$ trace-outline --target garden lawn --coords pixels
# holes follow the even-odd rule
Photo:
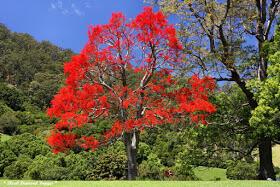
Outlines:
[[[280,182],[272,181],[235,181],[231,180],[223,181],[41,181],[19,180],[0,180],[0,186],[3,187],[19,186],[23,187],[39,187],[43,186],[56,187],[143,187],[152,187],[156,186],[161,187],[188,187],[199,186],[212,187],[210,186],[217,187],[224,187],[228,186],[233,187],[266,187],[280,186]]]
[[[272,152],[273,162],[274,166],[280,167],[280,145],[276,145],[272,147]]]
[[[213,181],[220,180],[224,181],[225,180],[229,180],[226,177],[226,169],[217,168],[213,168],[201,166],[194,168],[194,172],[197,178],[198,177],[200,180],[205,181]]]

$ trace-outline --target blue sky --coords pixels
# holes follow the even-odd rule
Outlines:
[[[143,3],[143,0],[0,0],[1,4],[0,9],[0,22],[6,25],[12,32],[27,33],[33,36],[37,41],[47,40],[54,44],[64,48],[70,48],[76,52],[80,52],[87,40],[87,27],[91,24],[95,25],[98,24],[106,24],[111,16],[112,12],[123,12],[127,18],[133,18],[142,11],[142,8],[147,5]]]

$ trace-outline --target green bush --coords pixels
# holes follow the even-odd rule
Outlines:
[[[66,163],[66,167],[70,169],[70,171],[67,177],[67,180],[85,180],[88,175],[93,169],[94,168],[97,157],[97,156],[96,152],[92,152],[84,151],[77,154],[72,153],[68,155],[67,155],[65,159]]]
[[[96,155],[95,153],[83,151],[78,154],[74,154],[72,151],[66,154],[54,154],[50,152],[46,156],[40,155],[36,156],[33,162],[28,168],[27,172],[25,174],[25,178],[36,180],[85,180],[89,173],[93,170],[96,160]]]
[[[147,160],[149,155],[151,152],[151,148],[146,143],[140,142],[138,146],[137,159],[137,163],[140,164],[143,162],[141,161]]]
[[[6,134],[11,135],[15,134],[17,127],[19,123],[19,119],[16,116],[14,111],[9,111],[5,113],[0,116],[0,133],[2,133]]]
[[[46,155],[50,150],[50,148],[46,141],[36,136],[29,133],[25,133],[20,135],[15,136],[11,139],[5,142],[2,143],[17,156],[21,155],[19,154],[24,154],[28,156],[32,159],[36,157],[38,155],[43,154],[41,155]]]
[[[274,166],[274,171],[277,179],[280,178],[280,168],[276,166]]]
[[[86,180],[118,180],[125,179],[126,175],[127,162],[127,158],[124,152],[116,152],[110,150],[98,156],[96,163],[94,166],[93,170],[89,172],[87,177]]]
[[[3,147],[3,145],[0,145],[0,177],[2,177],[3,176],[5,167],[6,167],[12,164],[16,159],[17,158],[15,154],[10,150],[5,150]]]
[[[248,163],[243,161],[239,161],[234,164],[231,165],[227,168],[226,175],[228,179],[239,180],[253,180],[256,175],[257,177],[257,167],[255,163]]]
[[[176,158],[175,165],[175,166],[170,169],[173,170],[175,174],[174,177],[175,180],[197,180],[197,178],[195,175],[193,170],[192,159],[189,159],[188,155],[190,154],[188,150],[187,150],[183,152],[180,152]]]
[[[7,112],[13,112],[13,110],[9,107],[7,105],[4,101],[0,100],[0,116],[3,114]]]
[[[4,172],[4,176],[5,178],[14,179],[22,179],[30,164],[31,162],[32,164],[32,159],[25,155],[20,155],[17,159],[16,161],[15,161],[10,165],[6,167],[5,166]]]
[[[29,167],[24,176],[27,178],[35,180],[66,180],[68,175],[70,171],[69,169],[65,167],[66,163],[63,155],[55,155],[51,152],[46,155],[47,156],[39,155],[37,156]]]
[[[143,161],[139,166],[139,179],[144,180],[159,180],[164,178],[164,174],[165,168],[161,163],[161,161],[156,154],[152,153],[148,156],[147,160]]]
[[[24,174],[27,169],[31,164],[33,159],[38,155],[45,155],[50,152],[50,148],[45,141],[38,137],[28,133],[14,136],[9,140],[0,143],[0,177],[4,176],[11,179],[21,179],[24,175]]]
[[[21,90],[18,89],[14,87],[11,87],[4,83],[0,83],[0,100],[2,100],[12,109],[16,111],[19,110],[23,110],[23,105],[25,98],[25,97]]]

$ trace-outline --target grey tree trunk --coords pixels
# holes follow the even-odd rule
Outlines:
[[[127,176],[127,180],[136,180],[137,174],[138,176],[137,163],[137,150],[139,141],[139,137],[138,132],[125,132],[124,135],[124,143],[126,147],[127,158],[128,160]]]

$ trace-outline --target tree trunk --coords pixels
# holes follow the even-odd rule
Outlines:
[[[139,137],[138,132],[127,132],[125,133],[124,134],[124,143],[125,143],[128,162],[127,175],[127,180],[136,180],[137,174],[138,176],[137,163],[137,150],[139,141]]]
[[[270,178],[274,180],[276,179],[273,166],[272,159],[272,149],[271,140],[269,139],[264,139],[263,141],[262,139],[259,145],[259,149],[260,165],[260,171],[259,176],[261,180],[265,180],[268,178]]]

